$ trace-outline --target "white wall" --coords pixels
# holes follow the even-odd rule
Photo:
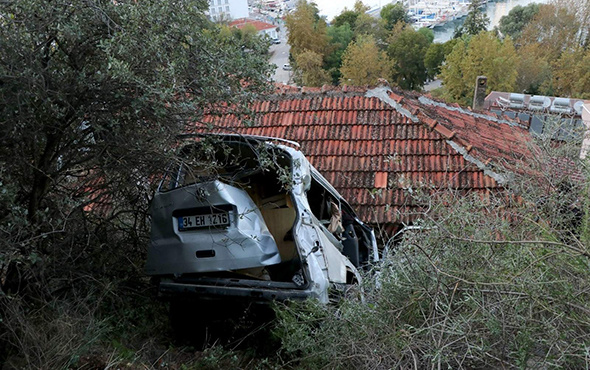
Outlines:
[[[231,8],[231,15],[232,19],[246,18],[249,17],[248,4],[247,0],[229,0],[232,4],[230,10]]]
[[[209,14],[212,20],[216,20],[223,12],[225,20],[229,19],[231,20],[241,18],[246,18],[249,16],[248,5],[247,0],[209,0]]]
[[[259,30],[259,34],[264,34],[268,35],[271,39],[275,39],[279,38],[279,36],[276,30],[276,28],[271,28],[273,29],[268,29],[260,31]]]

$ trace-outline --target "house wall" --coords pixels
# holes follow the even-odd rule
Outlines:
[[[249,16],[248,5],[247,0],[209,0],[209,15],[212,20],[217,20],[223,13],[223,16],[226,20],[229,19],[247,18]]]
[[[275,39],[278,38],[278,34],[275,27],[271,29],[268,29],[259,31],[259,34],[262,35],[268,35],[271,39]]]

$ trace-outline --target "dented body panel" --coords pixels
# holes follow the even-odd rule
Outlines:
[[[261,215],[260,211],[245,191],[218,181],[201,184],[194,184],[166,193],[154,198],[152,209],[152,224],[151,245],[146,266],[146,272],[151,275],[179,274],[234,270],[275,264],[281,262],[277,246]],[[221,228],[209,228],[205,230],[180,231],[178,227],[179,213],[179,205],[185,214],[193,211],[198,214],[201,208],[209,215],[217,210],[228,212],[230,226]],[[214,256],[206,257],[206,264],[196,256],[199,251],[213,251]],[[201,193],[201,197],[194,196]]]
[[[377,249],[373,232],[357,218],[352,209],[336,191],[310,164],[299,150],[258,138],[222,136],[223,143],[231,147],[226,152],[227,168],[239,168],[235,171],[215,178],[188,184],[176,183],[157,192],[152,203],[152,232],[145,272],[159,279],[161,293],[166,296],[191,295],[199,298],[218,299],[275,300],[315,298],[328,303],[330,288],[361,281],[358,269],[377,260]],[[256,166],[268,157],[267,149],[277,163],[283,164],[286,170],[278,169],[274,172]],[[344,223],[334,231],[327,228],[339,222]],[[173,179],[186,177],[181,168]]]

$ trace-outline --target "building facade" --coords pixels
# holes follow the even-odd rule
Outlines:
[[[244,18],[240,19],[237,19],[229,23],[229,27],[234,27],[240,29],[242,29],[247,26],[250,25],[256,29],[258,35],[263,36],[265,35],[271,39],[275,39],[278,40],[279,36],[277,30],[277,26],[275,25],[257,20],[253,20]]]
[[[212,21],[217,21],[222,19],[227,20],[231,20],[240,18],[244,18],[248,17],[249,13],[248,8],[248,4],[247,0],[209,0],[209,15]]]

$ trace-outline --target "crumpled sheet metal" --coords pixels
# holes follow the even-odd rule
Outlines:
[[[252,200],[244,190],[216,181],[206,183],[196,184],[168,192],[160,193],[154,197],[151,210],[153,219],[151,241],[146,266],[146,274],[151,275],[197,273],[234,270],[275,264],[281,262],[277,246],[264,221],[260,212]],[[205,229],[208,232],[178,231],[177,219],[169,220],[174,209],[184,209],[210,206],[213,210],[216,205],[233,204],[235,211],[229,213],[231,226],[221,229],[213,228]],[[196,258],[196,252],[201,250],[215,250],[214,258]],[[196,194],[206,194],[206,197],[200,197]]]

